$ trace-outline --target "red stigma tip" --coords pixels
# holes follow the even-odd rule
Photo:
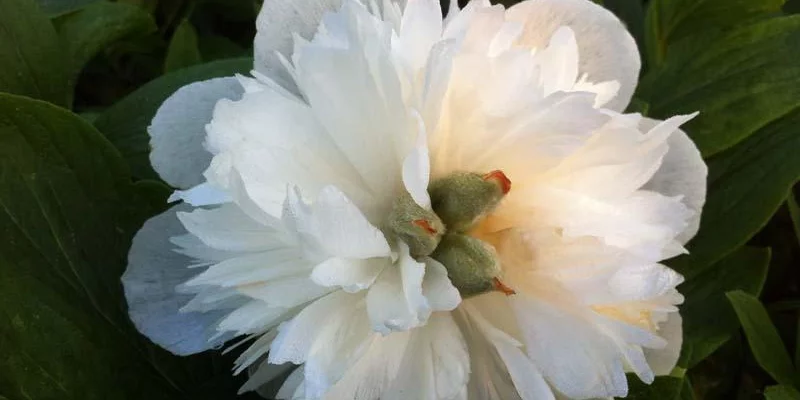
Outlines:
[[[507,286],[497,278],[494,278],[493,281],[494,289],[503,293],[504,294],[508,296],[515,294],[516,294],[516,291],[511,288]]]
[[[507,194],[511,188],[511,182],[509,178],[500,170],[495,170],[483,176],[483,179],[487,181],[497,181],[499,184],[503,193],[503,194]]]
[[[432,227],[429,221],[423,219],[420,219],[412,221],[413,224],[418,226],[422,228],[429,233],[429,234],[434,235],[438,233],[437,230]]]

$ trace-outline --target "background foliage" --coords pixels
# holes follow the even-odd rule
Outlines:
[[[230,377],[231,357],[208,353],[186,358],[175,357],[142,339],[128,320],[119,282],[131,237],[147,218],[163,209],[169,190],[149,167],[147,125],[161,102],[180,86],[199,79],[249,72],[254,22],[261,4],[253,0],[0,0],[0,300],[0,399],[233,399],[243,377]],[[800,208],[791,190],[800,177],[800,16],[799,0],[597,0],[625,22],[639,44],[645,68],[631,109],[656,118],[699,110],[703,113],[686,127],[710,164],[709,194],[700,232],[690,246],[691,254],[669,262],[687,278],[683,285],[685,345],[678,369],[647,387],[631,378],[631,399],[800,399],[800,272]]]

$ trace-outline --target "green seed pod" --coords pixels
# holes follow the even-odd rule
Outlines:
[[[458,289],[463,298],[474,296],[496,290],[509,294],[514,294],[512,290],[503,285],[498,278],[501,272],[497,255],[493,247],[475,238],[457,233],[446,233],[431,257],[445,266],[452,284]]]
[[[396,198],[391,211],[386,221],[386,228],[388,232],[401,239],[408,245],[411,256],[416,258],[428,256],[435,250],[445,232],[445,226],[436,214],[419,206],[407,192]]]
[[[457,172],[433,181],[429,186],[429,191],[433,209],[445,225],[449,231],[466,232],[476,223],[495,208],[509,190],[511,182],[501,171],[494,171],[488,174],[483,175],[475,173]]]

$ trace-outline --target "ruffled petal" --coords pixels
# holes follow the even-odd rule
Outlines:
[[[244,90],[235,77],[226,77],[192,83],[179,89],[161,104],[148,129],[151,147],[150,162],[163,180],[174,187],[186,189],[204,182],[203,173],[210,163],[212,156],[204,147],[206,133],[205,126],[211,120],[215,105],[221,99],[239,100]]]
[[[292,320],[280,326],[278,335],[272,343],[268,361],[273,364],[282,364],[288,362],[299,364],[303,363],[307,360],[310,351],[320,338],[327,339],[326,332],[327,327],[339,324],[349,311],[353,309],[361,297],[340,291],[336,291],[318,300],[306,307]]]
[[[524,24],[524,31],[518,43],[524,46],[535,48],[543,48],[560,26],[569,26],[575,33],[579,49],[579,72],[581,76],[585,74],[590,82],[618,81],[620,86],[617,95],[604,106],[621,112],[629,103],[637,84],[641,63],[636,43],[621,21],[609,11],[587,0],[526,0],[507,9],[506,18]]]
[[[282,63],[279,54],[286,58],[290,57],[293,49],[295,34],[309,40],[316,31],[323,16],[326,12],[337,10],[340,6],[343,0],[266,0],[263,4],[256,21],[257,32],[254,41],[254,70],[271,77],[281,83],[286,84],[291,82],[291,78]]]
[[[402,188],[402,162],[414,146],[414,137],[410,134],[416,127],[416,121],[410,114],[404,98],[403,77],[392,52],[393,26],[372,14],[364,5],[354,1],[347,1],[338,12],[326,16],[319,34],[309,43],[299,45],[293,55],[298,85],[308,101],[317,119],[325,128],[331,139],[355,169],[372,195],[373,203],[384,206],[377,214],[380,218],[387,212],[394,198]]]
[[[659,325],[658,334],[668,343],[663,349],[644,349],[644,354],[651,369],[656,376],[669,375],[676,365],[679,358],[683,340],[682,329],[682,319],[679,313],[675,312],[669,314],[667,320]]]
[[[706,197],[708,169],[697,147],[684,131],[677,128],[667,141],[669,149],[663,159],[661,167],[643,188],[654,191],[667,196],[682,196],[682,202],[695,213],[689,218],[687,227],[677,238],[682,243],[686,243],[695,235],[699,227],[701,213]],[[641,130],[650,130],[662,122],[644,117],[640,123]]]
[[[431,258],[427,258],[423,260],[426,266],[425,275],[422,284],[422,291],[433,311],[452,311],[459,305],[462,300],[457,288],[453,285],[448,276],[446,268],[439,262]]]
[[[393,331],[404,331],[423,324],[431,314],[431,308],[423,293],[423,278],[425,274],[425,264],[416,261],[409,255],[407,245],[401,242],[399,243],[400,251],[399,258],[393,266],[386,268],[370,289],[366,297],[368,314],[374,330],[384,334],[388,334]]]
[[[203,313],[179,311],[193,296],[176,292],[175,288],[196,274],[198,270],[189,268],[194,263],[193,259],[174,251],[175,246],[170,241],[171,237],[187,234],[175,214],[189,207],[181,205],[175,207],[147,221],[134,238],[128,258],[128,267],[121,278],[129,308],[129,314],[137,329],[155,343],[178,355],[187,355],[209,350],[221,341],[212,342],[208,340],[215,332],[213,327],[225,315],[220,311]]]
[[[352,203],[344,193],[334,186],[326,186],[321,190],[314,203],[309,205],[302,200],[298,191],[293,189],[287,198],[288,209],[291,213],[292,224],[303,239],[319,246],[325,255],[345,258],[362,259],[390,256],[391,250],[383,233],[369,222],[356,205]]]
[[[311,275],[311,279],[319,285],[329,287],[340,287],[347,292],[352,293],[367,289],[376,279],[386,267],[391,267],[391,260],[387,258],[376,258],[360,260],[335,257],[327,260],[315,267]]]
[[[583,315],[577,314],[579,308],[561,304],[557,305],[532,297],[517,295],[512,298],[511,303],[515,310],[524,338],[524,342],[528,355],[542,371],[547,381],[563,394],[572,398],[626,397],[628,389],[623,363],[616,345],[612,340],[599,331],[595,324]],[[561,343],[557,347],[553,343]]]

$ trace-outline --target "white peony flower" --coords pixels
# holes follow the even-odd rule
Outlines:
[[[123,281],[132,319],[143,334],[177,355],[200,353],[240,336],[231,346],[248,346],[236,362],[235,373],[250,370],[250,380],[241,390],[253,390],[298,364],[277,397],[295,399],[583,399],[627,395],[626,371],[647,382],[675,367],[681,343],[680,295],[675,288],[683,278],[658,262],[684,252],[683,245],[695,234],[705,196],[706,169],[697,149],[678,127],[693,116],[678,116],[662,122],[623,112],[635,88],[641,62],[633,39],[614,15],[587,0],[527,0],[508,9],[480,0],[442,15],[438,1],[267,0],[258,19],[253,77],[219,78],[184,86],[163,103],[150,127],[153,166],[165,181],[178,188],[172,199],[184,202],[147,222],[135,237]]]

